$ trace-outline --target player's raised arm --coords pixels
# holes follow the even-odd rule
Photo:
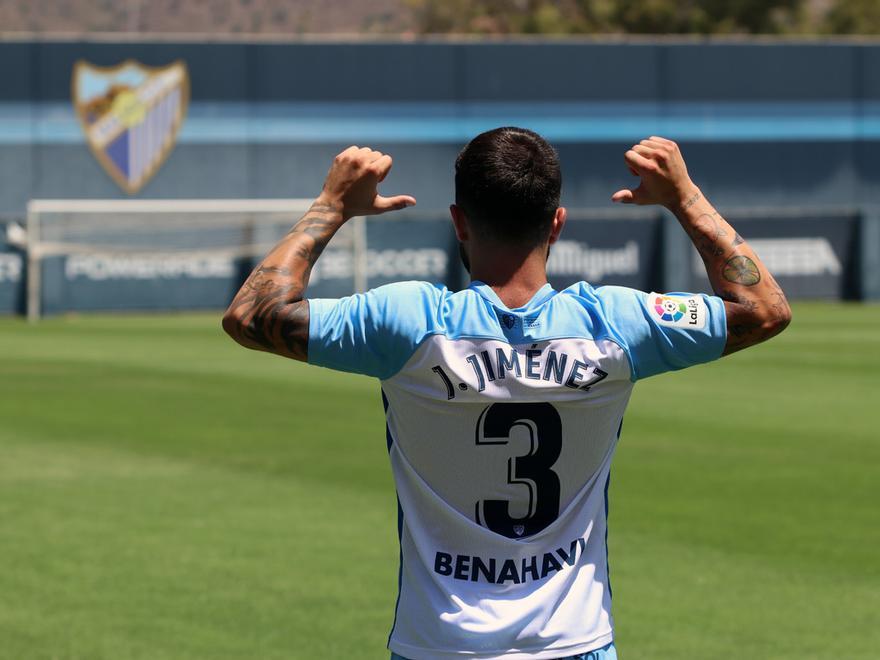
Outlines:
[[[302,218],[254,270],[233,299],[222,320],[223,329],[238,343],[248,348],[271,352],[302,361],[307,360],[309,324],[309,303],[304,298],[312,267],[331,238],[346,221],[357,215],[373,215],[414,205],[415,198],[405,195],[385,197],[378,194],[377,187],[390,171],[392,160],[390,156],[371,149],[352,146],[336,156],[326,178],[322,192]]]
[[[614,202],[664,205],[675,214],[702,257],[714,292],[725,301],[728,335],[724,355],[743,349],[773,337],[786,328],[791,319],[791,311],[783,291],[752,249],[717,212],[690,178],[678,146],[672,141],[658,137],[651,137],[633,146],[625,155],[626,163],[633,174],[640,177],[640,184],[635,190],[620,190],[611,197]]]

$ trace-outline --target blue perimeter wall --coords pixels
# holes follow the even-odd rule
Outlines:
[[[879,201],[880,160],[873,156],[880,138],[880,45],[504,43],[293,43],[289,44],[9,42],[0,45],[0,213],[22,212],[29,198],[124,197],[87,150],[70,102],[70,74],[77,59],[110,66],[129,58],[154,66],[183,58],[190,70],[192,89],[190,112],[174,153],[140,197],[304,197],[317,192],[330,157],[350,143],[366,143],[394,154],[398,167],[388,186],[416,194],[423,208],[445,208],[452,190],[452,159],[466,140],[480,130],[504,124],[524,124],[545,134],[560,149],[565,173],[565,203],[573,207],[603,206],[613,191],[630,180],[621,163],[623,150],[639,138],[657,132],[682,142],[695,180],[721,205],[863,205]]]
[[[0,217],[20,218],[31,198],[125,198],[87,149],[70,101],[71,72],[77,59],[108,67],[129,58],[157,67],[182,58],[191,72],[191,102],[188,116],[170,159],[138,195],[142,198],[307,197],[317,194],[331,157],[349,144],[366,144],[393,154],[396,164],[386,190],[415,194],[421,209],[444,211],[452,196],[452,162],[460,147],[478,131],[504,124],[524,125],[545,134],[560,151],[565,179],[563,204],[573,208],[607,209],[610,193],[632,182],[621,160],[627,146],[650,133],[679,140],[694,178],[721,210],[748,207],[778,209],[834,207],[869,217],[880,200],[880,161],[874,156],[880,139],[880,46],[871,43],[679,42],[387,42],[340,43],[0,42]],[[850,269],[876,262],[880,247],[854,245]],[[849,296],[873,297],[877,277],[865,285],[846,275]],[[849,243],[877,234],[876,228],[853,235]]]

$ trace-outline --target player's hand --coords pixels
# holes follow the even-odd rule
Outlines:
[[[364,147],[352,146],[336,156],[326,177],[319,202],[341,208],[344,220],[359,215],[374,215],[415,205],[416,201],[414,197],[406,195],[385,197],[378,194],[377,185],[384,180],[392,166],[392,156]]]
[[[634,176],[641,177],[640,185],[634,189],[624,189],[614,193],[611,201],[621,203],[632,203],[641,205],[658,204],[673,208],[682,204],[697,192],[697,188],[690,179],[685,163],[678,146],[675,142],[659,137],[653,136],[633,146],[625,155],[626,164]]]

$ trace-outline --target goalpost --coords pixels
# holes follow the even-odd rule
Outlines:
[[[26,251],[25,308],[31,322],[45,315],[69,312],[218,310],[225,308],[248,273],[309,207],[311,199],[57,200],[32,200],[27,207],[27,229],[14,225],[6,241]],[[457,289],[468,281],[459,259],[459,246],[445,211],[427,209],[383,215],[380,219],[354,217],[337,233],[313,268],[309,285],[310,298],[338,298],[401,280],[432,281]],[[598,230],[584,222],[569,222],[565,239],[553,246],[547,272],[560,287],[584,277],[594,280],[617,278],[627,285],[639,286],[651,270],[657,222],[648,210],[573,210],[569,218],[601,221]],[[639,220],[631,231],[619,219]],[[595,242],[597,232],[609,235]]]
[[[27,316],[30,321],[38,321],[44,310],[47,265],[54,257],[63,258],[65,265],[60,272],[70,275],[85,274],[98,280],[120,276],[143,282],[165,277],[167,287],[173,290],[200,276],[234,278],[235,264],[260,259],[287,232],[312,203],[309,199],[58,200],[30,200],[27,209],[26,243],[27,261]],[[359,217],[347,222],[334,239],[332,246],[342,270],[350,274],[352,291],[365,291],[367,282],[365,218]]]

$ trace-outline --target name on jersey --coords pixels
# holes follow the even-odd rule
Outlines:
[[[479,392],[484,391],[487,383],[512,377],[549,381],[574,389],[587,390],[592,386],[607,377],[608,373],[586,361],[571,357],[563,352],[537,349],[534,345],[522,352],[513,347],[509,349],[497,348],[493,351],[485,350],[466,356],[465,360],[473,371],[476,379]]]
[[[572,541],[568,548],[557,548],[551,552],[521,558],[520,560],[452,554],[438,551],[435,555],[434,572],[442,576],[462,581],[483,582],[494,584],[503,584],[507,583],[518,584],[543,579],[567,567],[574,567],[584,555],[586,540],[581,537]]]

